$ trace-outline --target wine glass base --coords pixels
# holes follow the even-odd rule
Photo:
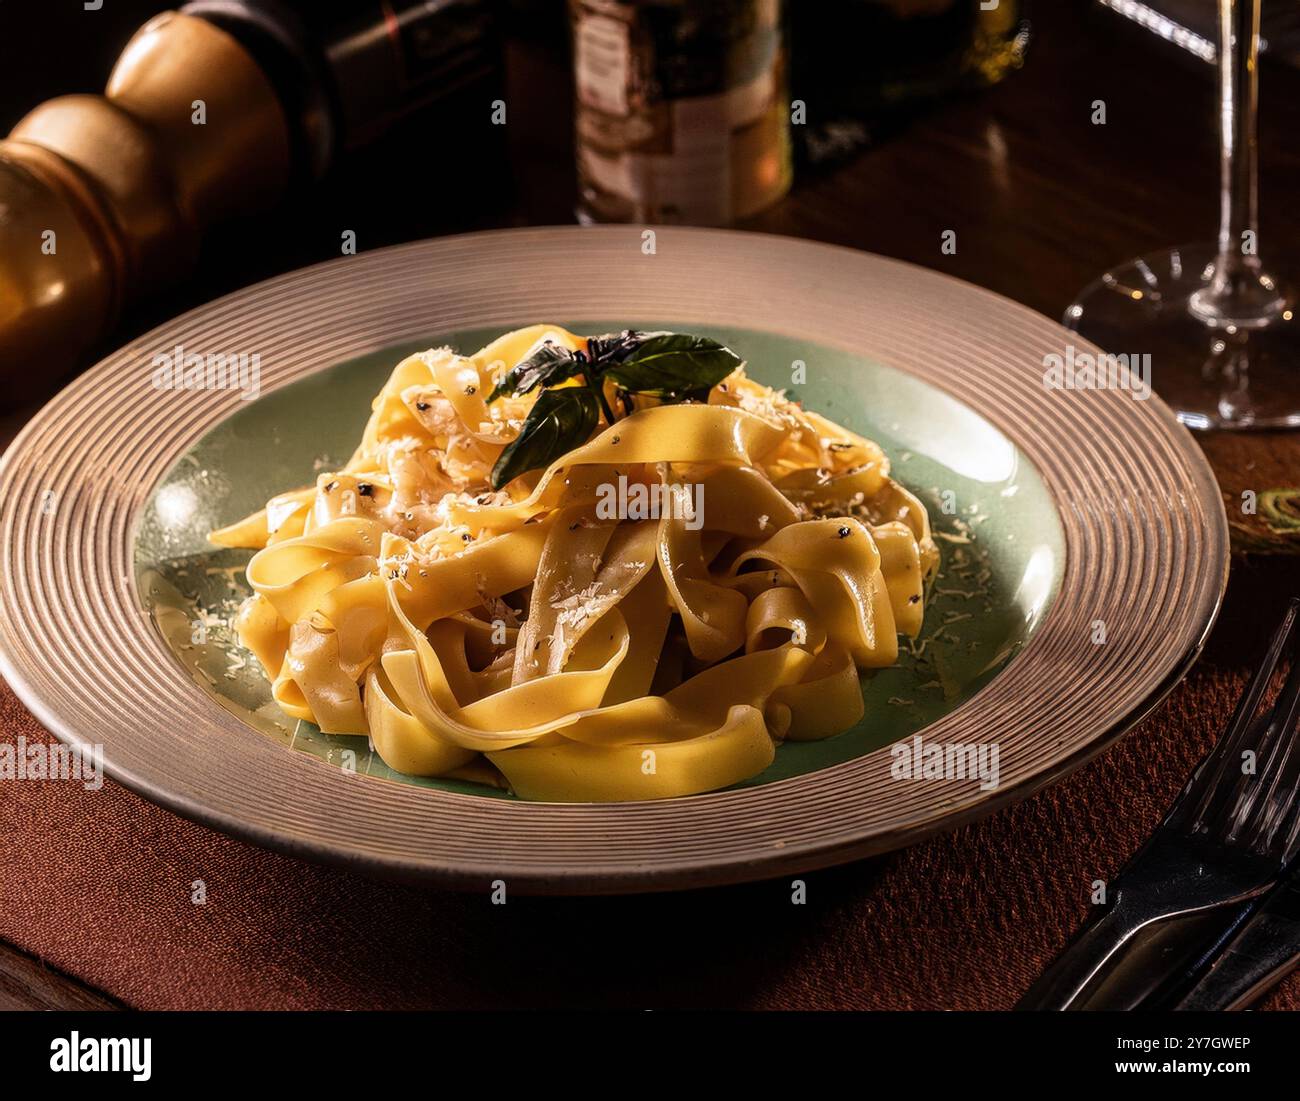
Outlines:
[[[1298,285],[1285,279],[1276,280],[1289,305],[1265,323],[1248,326],[1207,321],[1190,310],[1191,297],[1209,286],[1217,248],[1208,242],[1149,254],[1113,269],[1085,288],[1066,312],[1062,322],[1109,354],[1149,357],[1151,386],[1189,428],[1202,429],[1259,429],[1300,427],[1300,308],[1289,308],[1296,298],[1287,289]]]

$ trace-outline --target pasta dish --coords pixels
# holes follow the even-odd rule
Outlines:
[[[770,765],[782,741],[824,739],[851,728],[864,716],[859,672],[896,663],[900,635],[917,636],[938,557],[923,505],[891,477],[880,447],[747,377],[744,364],[729,348],[701,336],[630,331],[586,338],[547,323],[507,333],[470,356],[443,347],[404,358],[376,398],[359,446],[344,467],[270,500],[263,510],[209,536],[218,545],[257,549],[246,570],[252,593],[237,615],[236,632],[264,667],[279,708],[330,733],[369,736],[375,752],[397,772],[495,782],[525,799],[563,801],[654,800],[715,790],[755,776]]]

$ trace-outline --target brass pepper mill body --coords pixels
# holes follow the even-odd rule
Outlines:
[[[52,99],[30,112],[0,144],[0,405],[13,405],[48,389],[109,333],[124,304],[186,274],[194,266],[204,229],[215,220],[268,208],[286,191],[290,175],[290,132],[279,101],[264,73],[240,43],[209,21],[174,12],[158,16],[136,32],[117,63],[102,96],[75,95]]]

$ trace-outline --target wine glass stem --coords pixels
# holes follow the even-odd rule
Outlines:
[[[1219,28],[1218,66],[1220,101],[1220,225],[1216,259],[1210,283],[1192,296],[1189,309],[1204,321],[1215,326],[1255,328],[1271,324],[1287,305],[1270,278],[1264,274],[1257,251],[1257,163],[1256,130],[1258,91],[1258,36],[1261,0],[1218,0]]]
[[[1261,0],[1219,0],[1219,47],[1221,186],[1218,267],[1226,274],[1258,265],[1253,246],[1257,231],[1257,160],[1256,137],[1258,92],[1257,71],[1257,46]]]

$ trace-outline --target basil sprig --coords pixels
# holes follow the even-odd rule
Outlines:
[[[603,382],[613,382],[626,409],[632,409],[631,395],[643,394],[663,402],[706,401],[709,391],[741,365],[742,359],[728,348],[712,339],[687,334],[627,331],[589,338],[586,350],[573,351],[546,342],[499,380],[487,398],[489,403],[507,395],[524,395],[539,387],[545,387],[527,416],[516,439],[503,450],[491,473],[490,484],[497,490],[522,473],[546,466],[589,438],[603,412],[609,425],[616,419],[604,395]],[[582,376],[582,386],[560,385]]]
[[[502,452],[491,473],[491,486],[497,490],[522,473],[549,465],[555,458],[587,440],[599,422],[600,408],[595,394],[587,387],[566,387],[541,392],[518,435]]]
[[[582,372],[587,365],[567,349],[551,343],[546,343],[510,371],[496,384],[486,400],[490,403],[503,396],[528,394],[539,385],[556,385]]]
[[[734,371],[742,361],[731,350],[711,339],[687,334],[653,333],[623,358],[614,359],[604,372],[604,376],[623,391],[650,395],[667,400],[684,400],[700,393],[705,394]]]

